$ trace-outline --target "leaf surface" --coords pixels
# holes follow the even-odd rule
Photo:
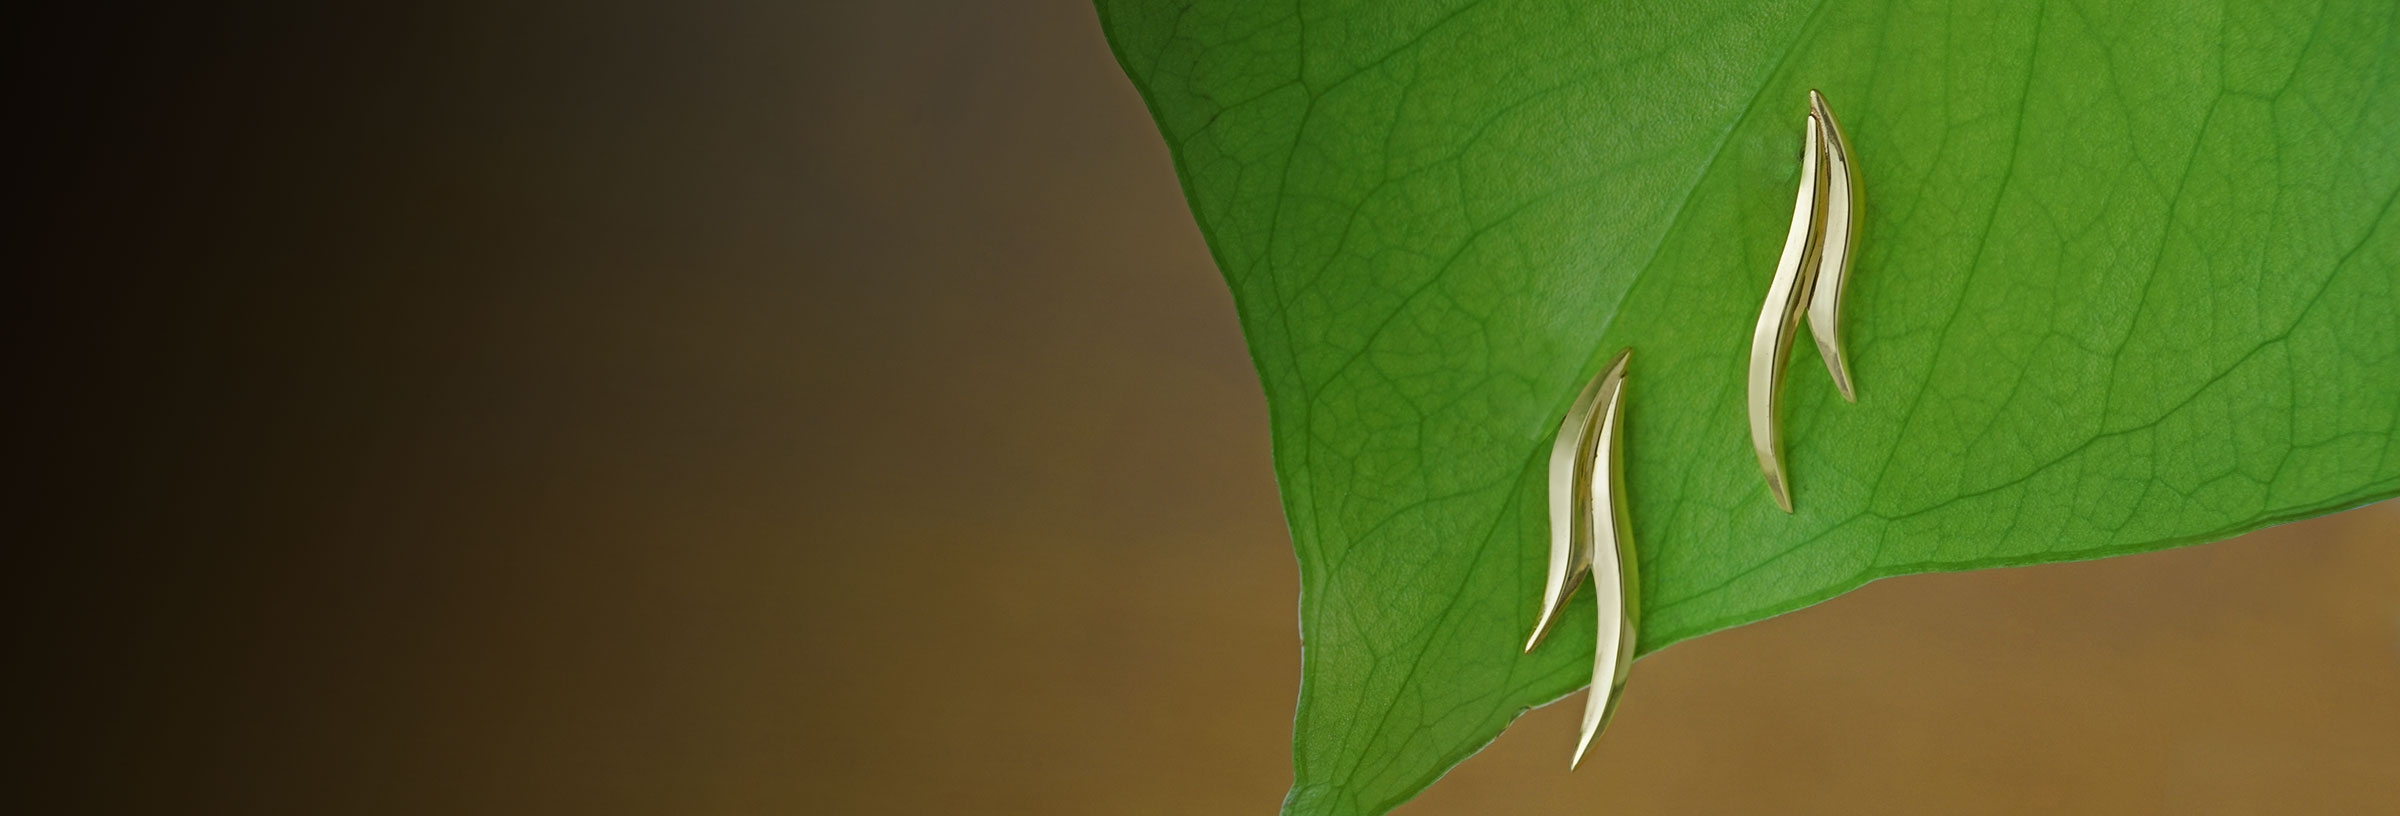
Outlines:
[[[1269,402],[1276,468],[1301,570],[1305,655],[1288,814],[1377,814],[1399,805],[1494,737],[1517,715],[1589,682],[1593,616],[1587,592],[1544,648],[1522,656],[1546,564],[1543,453],[1575,390],[1619,347],[1638,349],[1628,389],[1626,470],[1641,564],[1644,651],[1809,605],[1887,575],[2093,558],[2211,540],[2400,494],[2400,44],[2392,2],[1734,2],[1100,0],[1106,34],[1167,139],[1193,211],[1232,291]],[[1776,509],[1749,449],[1742,408],[1746,346],[1792,206],[1807,89],[1823,89],[1856,149],[1866,209],[1843,321],[1860,400],[1844,404],[1806,343],[1794,353],[1785,420],[1797,515]]]

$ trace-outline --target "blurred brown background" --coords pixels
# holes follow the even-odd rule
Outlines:
[[[1179,196],[1164,148],[1082,3],[456,3],[368,11],[263,5],[49,10],[14,25],[15,189],[35,203],[11,264],[9,461],[26,487],[8,492],[10,724],[28,759],[10,764],[14,812],[892,814],[1269,813],[1289,783],[1288,732],[1299,661],[1294,566],[1279,516],[1259,396],[1229,302]],[[1540,710],[1401,813],[2365,813],[2392,807],[2400,783],[2400,507],[2388,503],[2209,546],[2088,564],[1892,580],[1797,614],[1675,647],[1645,661],[1594,764],[1566,773],[1574,706]]]

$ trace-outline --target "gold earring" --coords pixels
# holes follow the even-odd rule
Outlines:
[[[1787,514],[1793,510],[1788,473],[1784,463],[1780,421],[1783,381],[1797,327],[1804,314],[1838,389],[1847,400],[1856,401],[1838,329],[1841,303],[1855,249],[1860,202],[1855,160],[1822,95],[1812,89],[1805,131],[1801,177],[1790,228],[1753,336],[1748,378],[1748,412],[1754,448],[1774,499]]]
[[[1611,718],[1634,656],[1639,609],[1635,551],[1627,518],[1622,462],[1622,422],[1624,389],[1631,351],[1626,348],[1583,389],[1569,409],[1554,440],[1550,466],[1551,551],[1546,583],[1533,632],[1524,649],[1529,653],[1542,642],[1587,574],[1593,576],[1599,617],[1593,675],[1571,767],[1578,765],[1594,739]]]

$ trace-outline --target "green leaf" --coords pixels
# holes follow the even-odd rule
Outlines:
[[[1798,608],[1888,575],[2093,558],[2211,540],[2400,493],[2400,41],[2390,0],[1987,3],[1709,0],[1251,3],[1220,0],[1101,0],[1103,28],[1170,145],[1193,211],[1232,290],[1269,402],[1278,477],[1302,571],[1304,663],[1289,814],[1374,814],[1404,802],[1527,710],[1589,682],[1591,606],[1532,656],[1517,653],[1536,609],[1545,556],[1542,453],[1576,388],[1621,346],[1637,348],[1627,412],[1628,475],[1644,605],[1643,651]],[[1844,319],[1860,400],[1844,404],[1806,346],[1794,356],[1785,423],[1798,514],[1780,513],[1767,494],[1743,425],[1743,358],[1792,203],[1808,88],[1823,89],[1856,149],[1867,210]]]

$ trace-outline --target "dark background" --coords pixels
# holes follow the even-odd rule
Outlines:
[[[1299,660],[1294,573],[1268,461],[1263,408],[1227,297],[1179,196],[1165,150],[1082,3],[456,3],[380,8],[156,3],[20,13],[8,28],[13,193],[28,200],[9,251],[7,506],[10,794],[32,813],[1266,813],[1289,783],[1288,730]],[[1574,706],[1538,712],[1403,813],[2278,813],[2375,811],[2400,789],[2400,509],[2388,504],[2208,546],[2089,564],[1904,579],[1645,659],[1595,764],[1566,774]]]

